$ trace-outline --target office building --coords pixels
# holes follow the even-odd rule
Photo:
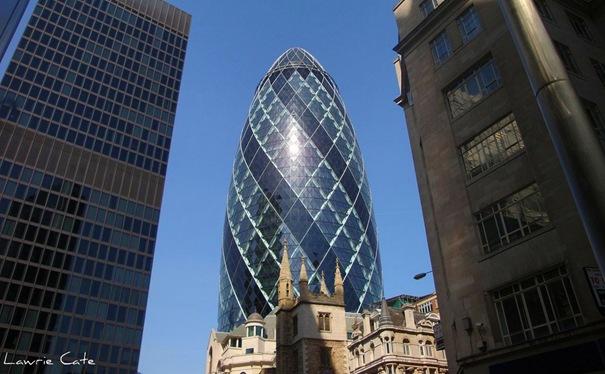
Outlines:
[[[597,283],[602,279],[559,161],[511,35],[496,0],[400,0],[394,8],[399,34],[396,65],[401,91],[396,101],[404,110],[416,172],[437,291],[450,372],[479,373],[511,373],[532,371],[585,373],[605,370],[603,337],[605,333],[605,299]],[[594,127],[594,136],[604,140],[605,82],[605,8],[601,1],[527,1],[527,5],[535,8],[535,21],[544,24]]]
[[[29,0],[4,0],[0,6],[0,60],[2,60],[7,49],[14,35],[16,30],[27,7]]]
[[[136,373],[137,369],[164,183],[190,23],[189,15],[161,0],[111,0],[61,1],[39,0],[0,85],[0,301],[0,346],[9,361],[47,357],[58,362],[58,356],[70,352],[65,358],[82,358],[84,352],[98,364],[85,372],[106,373]],[[42,370],[53,373],[63,369],[57,364]],[[15,366],[7,368],[10,373],[22,372]]]
[[[369,186],[359,146],[350,120],[335,82],[315,58],[303,49],[293,47],[280,56],[259,83],[251,105],[237,149],[228,200],[220,268],[218,328],[227,332],[255,311],[264,317],[277,306],[277,282],[279,274],[282,242],[287,242],[296,281],[301,261],[305,261],[311,289],[318,290],[321,274],[325,272],[327,285],[333,285],[333,270],[337,260],[342,264],[347,311],[359,311],[381,299],[383,290],[380,259]]]

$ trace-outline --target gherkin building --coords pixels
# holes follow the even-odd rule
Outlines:
[[[371,195],[359,146],[352,125],[334,81],[313,56],[303,49],[293,47],[281,55],[258,84],[237,149],[229,191],[220,268],[218,327],[220,331],[228,331],[245,320],[250,313],[257,312],[265,316],[277,305],[277,285],[282,249],[286,242],[295,285],[302,260],[306,265],[311,289],[318,290],[320,277],[324,274],[328,288],[332,289],[335,266],[338,259],[344,277],[346,310],[356,312],[380,300],[383,295],[382,275]]]

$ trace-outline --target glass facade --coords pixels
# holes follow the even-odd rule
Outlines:
[[[228,331],[254,311],[266,316],[277,304],[277,282],[280,266],[282,242],[287,241],[294,282],[297,283],[301,260],[306,261],[311,289],[319,289],[319,278],[324,271],[328,286],[331,290],[337,258],[344,272],[346,310],[357,311],[380,300],[383,293],[381,269],[371,197],[364,166],[355,133],[335,83],[318,62],[306,51],[294,47],[280,56],[258,85],[237,149],[228,200],[221,261],[218,323],[220,331]]]
[[[151,0],[143,8],[128,0],[39,0],[0,86],[0,321],[0,349],[9,361],[47,357],[58,363],[58,356],[71,351],[66,357],[75,360],[83,357],[84,352],[96,362],[97,366],[86,366],[86,373],[136,373],[137,369],[167,160],[187,40],[189,15],[161,1]],[[41,368],[36,373],[66,372],[56,364]],[[21,368],[13,366],[2,372],[21,373]],[[172,22],[153,13],[170,15]]]
[[[0,60],[2,60],[5,52],[9,45],[21,19],[29,1],[30,0],[3,0],[0,4]]]

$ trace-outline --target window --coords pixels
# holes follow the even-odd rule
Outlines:
[[[425,355],[429,357],[432,357],[433,355],[433,347],[431,342],[430,341],[426,341],[424,347]]]
[[[318,317],[318,322],[319,330],[322,331],[330,331],[330,313],[319,312]]]
[[[493,204],[475,214],[477,220],[482,242],[483,248],[486,253],[492,252],[518,240],[546,226],[550,223],[549,217],[544,209],[542,196],[536,184],[533,184]]]
[[[411,355],[410,345],[410,341],[408,339],[404,339],[403,342],[403,354],[406,355]]]
[[[570,12],[566,12],[572,26],[577,35],[585,39],[592,41],[593,39],[588,26],[585,19]]]
[[[242,339],[240,338],[230,338],[229,342],[229,346],[231,347],[240,348],[242,347]]]
[[[502,85],[499,73],[494,60],[490,58],[489,60],[481,65],[466,72],[463,76],[453,83],[452,88],[448,89],[446,94],[450,109],[453,118],[460,116]]]
[[[321,366],[323,369],[327,369],[331,368],[331,359],[332,349],[329,347],[321,347],[320,350],[320,354]]]
[[[467,178],[473,178],[480,175],[498,165],[511,156],[516,154],[525,148],[520,132],[513,114],[511,113],[486,129],[462,146],[461,151]]]
[[[254,352],[254,348],[246,348],[245,350],[245,354],[253,354]]]
[[[559,42],[553,40],[556,49],[564,65],[567,70],[574,73],[579,74],[580,72],[572,53],[569,47]]]
[[[426,314],[431,312],[433,310],[433,306],[431,301],[427,301],[419,305],[418,308],[419,312],[422,313]]]
[[[435,64],[440,64],[446,60],[452,53],[452,49],[447,35],[446,31],[443,31],[430,43]]]
[[[597,75],[604,87],[605,85],[605,64],[591,58],[590,60]]]
[[[444,0],[426,0],[419,4],[419,6],[421,11],[425,17],[427,16],[435,10],[440,4]]]
[[[292,322],[292,334],[294,338],[298,333],[298,317],[296,316],[294,316]]]
[[[247,337],[256,336],[264,337],[264,328],[261,326],[248,326],[247,329]]]
[[[552,14],[546,2],[546,0],[534,0],[534,3],[538,11],[541,16],[542,17],[549,20],[553,20]]]
[[[498,320],[505,344],[513,344],[574,328],[582,323],[582,316],[570,281],[565,266],[527,279],[495,291],[493,295]]]
[[[473,6],[472,6],[467,9],[458,17],[457,21],[459,30],[460,30],[463,41],[466,44],[476,36],[481,30],[478,14]]]
[[[599,110],[596,104],[588,100],[581,98],[582,105],[583,105],[585,110],[598,138],[602,146],[605,150],[605,120]]]

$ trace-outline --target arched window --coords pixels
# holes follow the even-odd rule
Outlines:
[[[370,357],[370,361],[373,361],[375,358],[375,347],[374,343],[371,343],[370,346],[370,353],[371,353]]]
[[[384,337],[385,354],[391,354],[392,352],[392,343],[389,337]]]
[[[403,354],[406,355],[411,355],[410,345],[410,341],[408,339],[404,339],[403,342]]]
[[[424,342],[423,341],[419,341],[419,347],[420,355],[423,356],[425,355],[424,344]]]
[[[426,341],[425,344],[425,355],[431,357],[433,356],[433,347],[431,342],[430,341]]]

